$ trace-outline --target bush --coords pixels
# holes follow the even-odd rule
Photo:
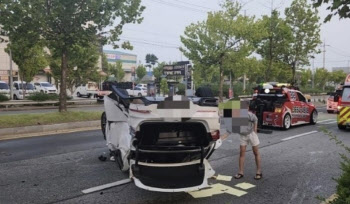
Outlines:
[[[180,95],[185,95],[186,84],[185,86],[185,84],[179,83],[177,86],[178,89],[177,94]]]
[[[336,192],[337,196],[334,200],[329,203],[334,204],[341,204],[350,203],[350,159],[347,154],[349,154],[350,156],[350,147],[346,146],[343,142],[338,139],[336,135],[324,128],[322,130],[325,134],[329,136],[331,140],[335,140],[336,144],[343,148],[346,152],[345,154],[340,154],[341,158],[342,158],[340,170],[341,168],[342,172],[342,173],[340,177],[336,179],[334,179],[337,183]]]
[[[29,96],[28,97],[29,100],[38,101],[56,100],[58,100],[58,95],[56,94],[48,94],[40,92],[36,93],[35,93]]]
[[[8,97],[2,94],[0,94],[0,102],[8,101],[10,99]]]
[[[326,92],[321,89],[317,89],[315,88],[313,89],[311,88],[301,87],[300,90],[303,94],[307,94],[316,95],[324,92]]]

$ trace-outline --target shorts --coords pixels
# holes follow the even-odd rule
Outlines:
[[[256,133],[254,131],[248,135],[240,135],[240,145],[242,146],[246,146],[250,144],[253,146],[258,146],[260,143],[259,139]]]

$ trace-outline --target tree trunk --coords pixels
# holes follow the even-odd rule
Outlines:
[[[223,91],[224,75],[224,71],[221,66],[220,64],[220,80],[219,95],[219,101],[222,102],[223,102]]]
[[[292,65],[292,85],[295,85],[296,81],[295,78],[296,68],[295,61]]]
[[[66,50],[63,50],[62,55],[61,62],[62,60],[61,67],[61,74],[60,87],[59,104],[59,112],[66,112],[67,110],[66,101],[67,97],[66,88],[66,74],[68,65],[67,52]]]

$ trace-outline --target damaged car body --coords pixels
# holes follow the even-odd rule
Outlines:
[[[214,150],[221,146],[219,112],[218,107],[212,106],[202,106],[195,104],[186,97],[176,95],[165,98],[161,97],[129,97],[127,91],[113,86],[112,93],[104,98],[105,111],[102,116],[101,120],[102,130],[107,141],[107,146],[113,154],[117,163],[122,171],[129,172],[129,176],[134,182],[136,186],[147,190],[165,192],[180,192],[198,190],[208,186],[207,180],[214,175],[214,171],[208,161]]]

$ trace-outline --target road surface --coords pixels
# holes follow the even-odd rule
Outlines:
[[[339,131],[336,126],[335,115],[319,113],[321,122],[316,125],[306,125],[292,128],[287,131],[273,129],[273,134],[259,134],[261,142],[260,149],[263,167],[263,179],[259,181],[254,181],[255,169],[254,158],[250,147],[246,156],[245,178],[239,180],[225,181],[210,180],[210,183],[220,183],[233,187],[237,184],[245,182],[255,185],[252,189],[244,190],[247,194],[240,197],[226,193],[203,198],[194,198],[187,193],[163,193],[146,191],[138,188],[132,183],[89,194],[82,194],[82,190],[92,187],[113,182],[127,178],[127,174],[120,172],[117,167],[116,163],[110,161],[102,162],[98,160],[98,156],[107,150],[101,131],[91,131],[12,140],[0,141],[0,203],[238,203],[243,204],[258,203],[321,203],[314,197],[319,196],[327,198],[335,192],[336,182],[331,178],[337,178],[340,174],[339,164],[341,160],[339,154],[344,151],[332,141],[319,128],[323,126],[334,132],[345,144],[350,145],[350,131]],[[210,161],[217,174],[234,176],[238,171],[239,139],[238,135],[232,134],[223,142],[223,146],[212,155]]]

